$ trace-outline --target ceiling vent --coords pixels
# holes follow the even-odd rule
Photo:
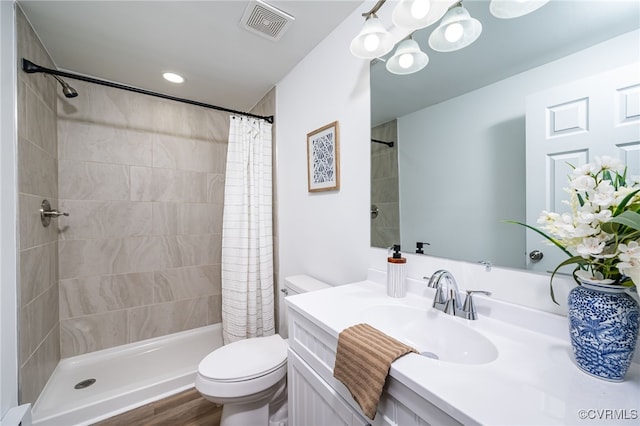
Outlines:
[[[241,20],[241,24],[248,30],[268,39],[275,41],[279,40],[295,18],[283,11],[260,0],[251,0],[248,5]]]

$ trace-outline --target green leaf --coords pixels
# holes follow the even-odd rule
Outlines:
[[[557,266],[552,273],[549,284],[550,288],[550,295],[552,300],[555,304],[559,305],[555,298],[553,287],[553,280],[556,274],[562,266],[566,266],[572,264],[579,264],[574,271],[574,279],[577,281],[575,277],[575,271],[588,264],[587,260],[579,256],[574,256],[564,261]]]
[[[572,257],[572,254],[559,242],[542,231],[534,227],[524,223],[517,221],[505,221],[508,223],[518,224],[528,228],[544,237],[563,251],[567,256]]]
[[[617,206],[615,211],[613,212],[613,216],[617,216],[622,213],[625,209],[628,203],[640,190],[640,189],[636,189],[638,190],[633,191],[623,198],[622,202]]]
[[[613,217],[606,222],[601,225],[601,229],[606,233],[611,234],[618,233],[619,227],[615,225],[618,224],[628,227],[637,231],[640,231],[640,214],[634,211],[628,210],[618,215]]]

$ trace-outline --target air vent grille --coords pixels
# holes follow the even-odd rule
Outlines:
[[[296,18],[260,0],[255,0],[250,2],[242,18],[241,22],[246,29],[271,40],[276,41],[280,39],[290,24]]]

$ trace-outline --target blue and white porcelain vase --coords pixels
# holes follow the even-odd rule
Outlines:
[[[600,282],[580,278],[581,284],[570,291],[568,298],[568,315],[571,341],[576,362],[580,369],[593,376],[605,380],[617,382],[623,381],[626,373],[631,363],[638,337],[639,321],[639,308],[637,303],[626,291],[628,287]]]

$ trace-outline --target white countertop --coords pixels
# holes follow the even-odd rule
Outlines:
[[[498,358],[486,364],[460,364],[431,359],[415,354],[409,354],[395,361],[391,366],[390,375],[462,423],[477,423],[491,425],[640,424],[640,365],[633,363],[623,383],[612,383],[589,376],[578,369],[574,362],[568,332],[567,319],[563,317],[479,297],[476,301],[480,318],[476,322],[454,317],[450,318],[472,328],[489,339],[498,349]],[[286,298],[288,306],[305,316],[337,339],[339,332],[350,326],[363,322],[360,313],[363,309],[377,305],[400,304],[421,308],[431,309],[433,290],[424,288],[424,283],[412,282],[406,298],[396,299],[387,296],[385,285],[369,280]],[[437,333],[439,330],[425,330],[425,333]]]

